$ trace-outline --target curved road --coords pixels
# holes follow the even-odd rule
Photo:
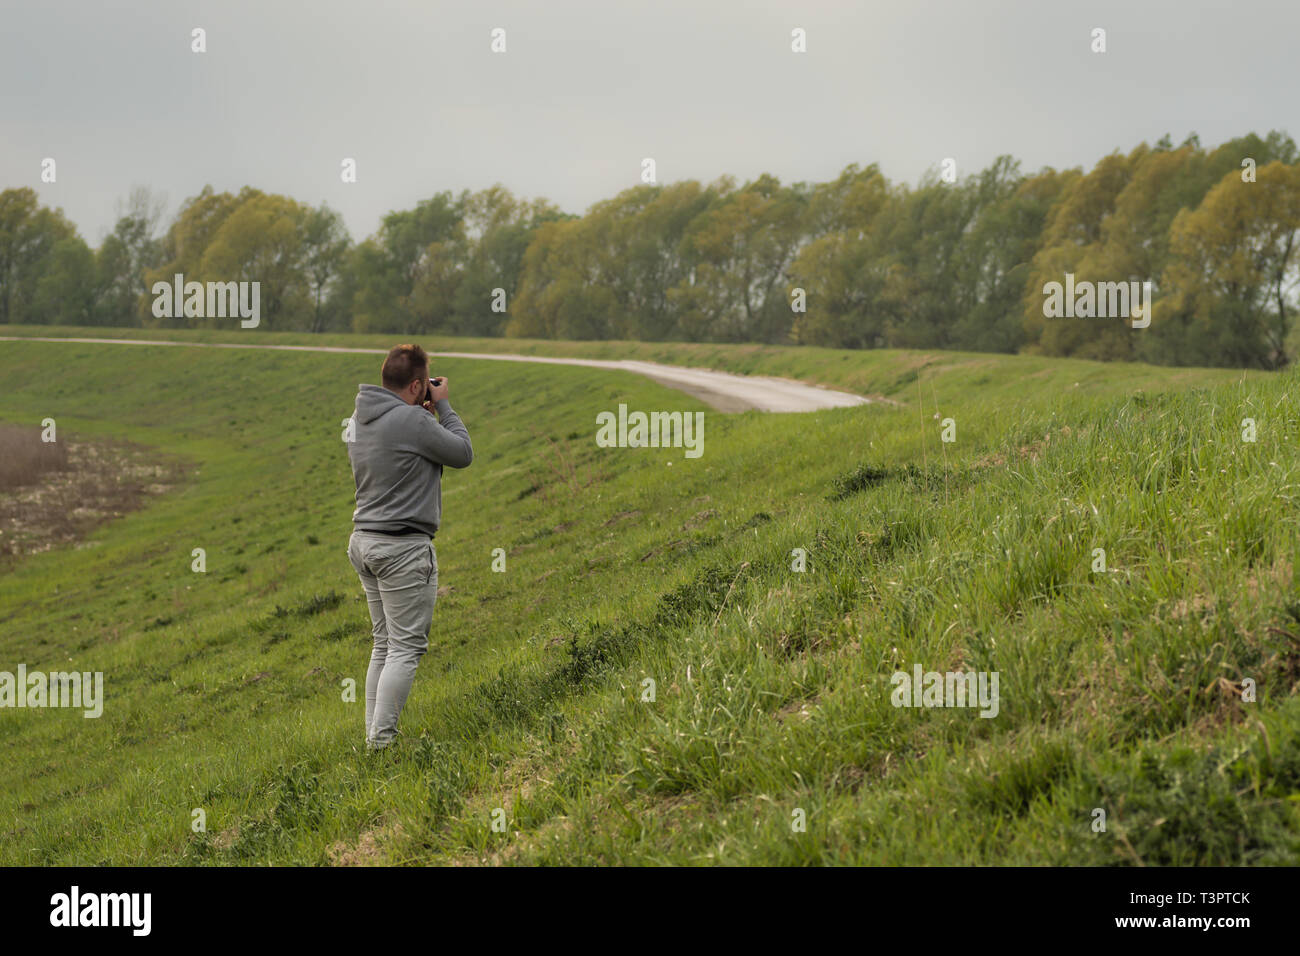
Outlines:
[[[801,412],[866,404],[871,400],[858,395],[782,378],[740,375],[712,370],[666,365],[646,361],[542,357],[509,354],[436,352],[435,357],[568,365],[620,370],[643,375],[661,384],[681,390],[722,412],[736,412],[754,409],[771,412]],[[38,341],[43,342],[273,350],[384,355],[387,350],[325,346],[180,342],[176,341],[102,338],[70,338],[23,336],[0,336],[0,341]]]

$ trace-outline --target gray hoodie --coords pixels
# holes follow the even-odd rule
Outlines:
[[[405,527],[418,529],[432,537],[439,527],[441,508],[440,484],[443,465],[461,469],[471,464],[473,452],[468,431],[445,399],[436,404],[438,419],[419,405],[408,405],[394,393],[379,386],[361,384],[354,411],[355,439],[347,445],[356,485],[356,509],[352,518],[356,530],[395,531]]]

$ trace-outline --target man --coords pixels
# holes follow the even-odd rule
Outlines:
[[[472,462],[473,453],[469,433],[449,404],[447,378],[429,379],[427,354],[418,345],[399,345],[390,351],[381,368],[382,387],[360,384],[353,417],[354,437],[348,447],[356,488],[356,506],[348,554],[366,593],[372,623],[373,647],[366,679],[366,735],[368,751],[390,746],[420,658],[425,654],[437,589],[437,563],[432,539],[439,526],[441,511],[440,485],[443,467],[465,468]]]

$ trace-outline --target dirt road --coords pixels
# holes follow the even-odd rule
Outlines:
[[[681,390],[720,411],[736,412],[754,409],[771,412],[801,412],[866,404],[871,400],[858,395],[775,377],[751,376],[632,360],[605,360],[482,353],[436,352],[437,357],[568,365],[619,370],[643,375],[661,384]],[[21,336],[0,336],[0,341],[31,341],[94,344],[296,351],[385,355],[385,350],[326,346],[179,342],[175,341],[102,338],[72,338]]]

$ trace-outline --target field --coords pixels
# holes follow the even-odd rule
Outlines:
[[[476,462],[444,480],[444,525],[437,538],[441,587],[431,640],[391,754],[362,753],[362,702],[344,700],[349,678],[363,691],[370,622],[345,551],[353,493],[342,431],[358,382],[377,380],[377,356],[0,341],[0,423],[34,426],[50,416],[70,441],[131,443],[183,478],[77,543],[21,558],[0,575],[0,669],[103,671],[106,699],[98,720],[71,710],[0,710],[0,864],[39,864],[1283,864],[1300,863],[1300,520],[1300,410],[1296,376],[956,353],[422,339],[428,349],[638,358],[800,378],[890,400],[856,408],[795,415],[719,414],[680,393],[621,372],[459,360],[436,362],[474,439]],[[705,450],[597,448],[595,416],[622,403],[633,409],[706,411]],[[988,720],[972,709],[892,706],[892,674],[923,670],[998,672],[1001,706]],[[142,332],[134,337],[387,347],[395,337]],[[107,330],[6,328],[0,334],[121,335]],[[492,571],[494,548],[506,551],[506,571]]]

